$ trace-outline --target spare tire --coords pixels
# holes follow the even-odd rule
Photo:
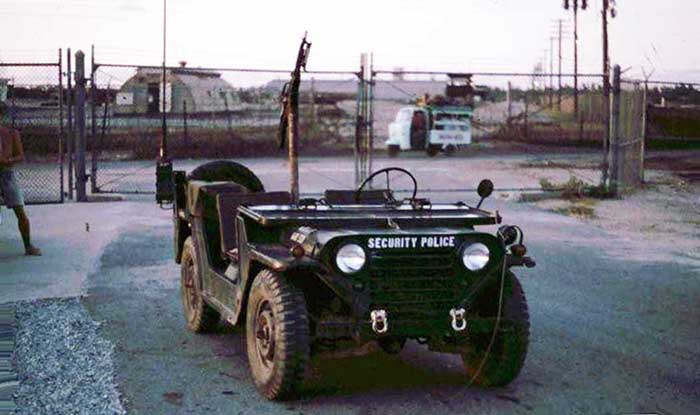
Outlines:
[[[264,192],[265,190],[263,185],[259,178],[250,170],[241,164],[232,161],[222,160],[217,160],[200,165],[188,174],[188,180],[198,180],[210,182],[219,181],[229,181],[240,185],[252,192]]]

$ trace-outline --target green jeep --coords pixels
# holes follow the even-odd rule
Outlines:
[[[372,174],[357,190],[327,190],[321,198],[293,201],[289,192],[268,192],[256,175],[239,163],[218,161],[202,165],[191,172],[175,171],[172,189],[175,261],[181,265],[181,298],[188,329],[198,333],[210,331],[222,321],[245,326],[247,350],[253,380],[262,394],[270,399],[285,399],[299,392],[311,354],[376,341],[387,353],[398,353],[409,338],[427,346],[430,350],[461,354],[466,372],[465,381],[485,386],[506,385],[518,375],[526,357],[529,333],[528,309],[522,286],[510,269],[515,266],[534,266],[522,242],[523,234],[517,226],[501,226],[495,235],[476,230],[475,226],[501,224],[500,215],[480,209],[481,202],[492,193],[493,184],[486,179],[479,184],[480,203],[474,208],[462,202],[436,205],[418,197],[418,183],[408,171],[398,168],[383,169]],[[369,184],[375,177],[386,178],[394,174],[408,175],[413,185],[411,196],[401,201],[391,189],[369,189]]]

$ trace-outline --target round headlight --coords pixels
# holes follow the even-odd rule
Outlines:
[[[338,250],[336,257],[336,264],[341,271],[345,273],[353,273],[359,271],[364,265],[366,261],[366,255],[364,250],[359,245],[353,244],[347,244]]]
[[[490,257],[490,252],[487,246],[481,243],[473,243],[464,249],[462,257],[463,262],[466,268],[472,271],[478,271],[484,268],[488,262]]]

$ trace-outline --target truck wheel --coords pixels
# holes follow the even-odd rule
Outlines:
[[[388,145],[387,147],[387,151],[388,157],[392,158],[397,157],[400,151],[400,146],[398,145]]]
[[[194,245],[192,238],[188,237],[184,243],[183,252],[181,260],[181,297],[187,328],[196,333],[212,332],[218,324],[220,317],[219,313],[205,302],[201,292],[201,272],[199,262],[198,253]]]
[[[502,330],[497,334],[486,361],[474,381],[476,385],[488,387],[506,385],[516,378],[524,363],[527,353],[530,329],[528,308],[525,296],[521,285],[515,276],[512,276],[512,288],[511,295],[505,301],[503,305],[503,313],[500,326]],[[471,345],[462,355],[463,363],[469,379],[473,378],[480,366],[492,337],[491,331],[469,337]]]
[[[217,181],[230,181],[240,185],[246,188],[251,192],[265,192],[263,184],[253,172],[241,164],[232,161],[224,160],[219,160],[206,163],[199,166],[189,173],[188,180]]]
[[[429,157],[434,157],[440,152],[441,148],[439,145],[437,145],[429,144],[427,148],[426,147],[426,152]]]
[[[262,270],[256,277],[252,284],[247,305],[246,330],[247,352],[254,381],[260,392],[269,399],[276,400],[292,397],[299,389],[304,380],[304,376],[310,353],[310,341],[308,317],[304,295],[299,289],[289,284],[279,275],[268,270]]]

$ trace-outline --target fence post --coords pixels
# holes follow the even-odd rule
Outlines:
[[[75,120],[77,133],[76,148],[76,194],[78,202],[87,202],[86,187],[87,178],[85,169],[86,167],[85,146],[86,142],[85,125],[86,120],[85,117],[86,86],[85,71],[85,54],[80,50],[75,53],[76,67],[75,77],[76,85]]]
[[[186,149],[189,147],[188,127],[187,118],[187,103],[186,99],[184,100],[183,101],[183,118],[184,140],[184,145]]]
[[[66,104],[67,108],[67,143],[68,173],[68,199],[73,200],[74,183],[73,179],[74,175],[74,146],[73,101],[72,72],[72,63],[71,49],[67,47],[67,52],[66,56],[67,60],[67,100]]]
[[[613,71],[612,98],[610,121],[610,143],[609,148],[611,152],[610,186],[609,189],[613,196],[618,196],[620,174],[619,167],[620,134],[619,130],[620,124],[620,111],[621,89],[621,70],[619,65],[615,65]]]
[[[91,54],[91,73],[90,78],[91,86],[90,95],[91,117],[91,167],[90,172],[91,192],[94,193],[98,192],[97,183],[97,114],[96,110],[97,100],[96,72],[95,57],[94,59],[95,51],[94,45],[92,45]]]
[[[64,132],[64,101],[63,78],[63,64],[62,49],[59,47],[58,54],[58,71],[59,93],[59,141],[58,146],[60,169],[60,202],[63,203],[65,198],[64,191],[64,143],[65,139]]]
[[[648,80],[645,80],[644,87],[642,103],[642,114],[641,128],[640,147],[640,184],[644,185],[644,168],[645,148],[646,142],[647,120],[647,110],[648,88]]]
[[[510,127],[512,119],[512,85],[510,81],[508,81],[507,88],[506,96],[507,106],[507,116],[506,123],[508,127]]]

